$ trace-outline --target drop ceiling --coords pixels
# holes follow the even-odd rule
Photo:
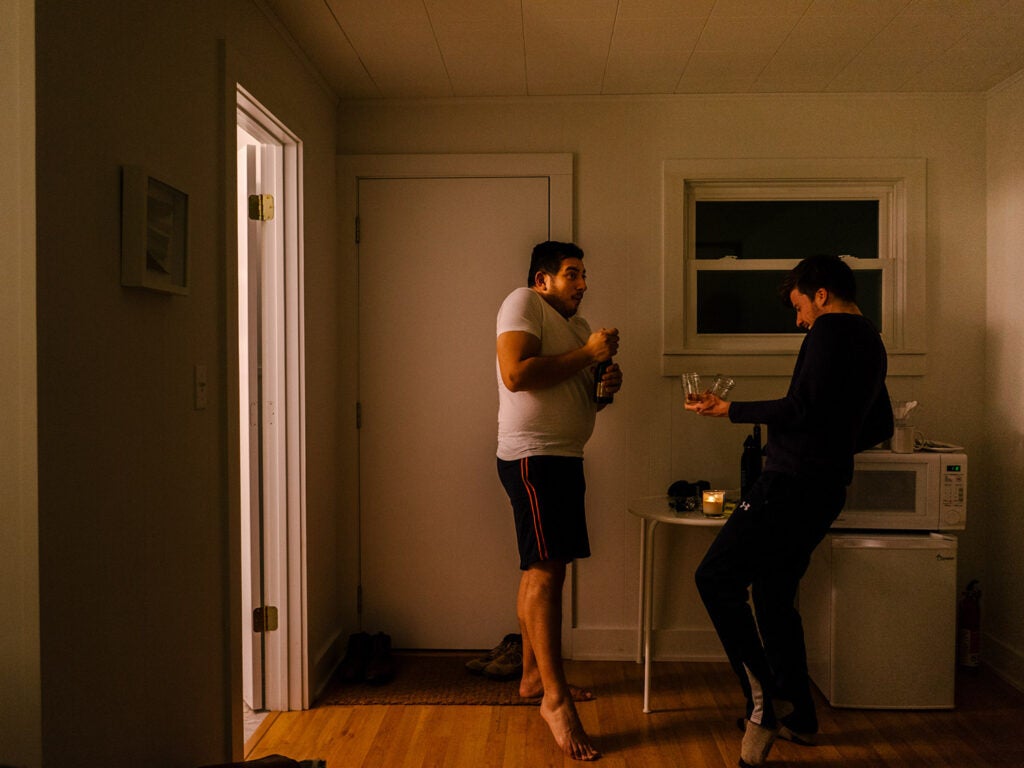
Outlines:
[[[1024,69],[1024,0],[263,0],[325,82],[341,99],[500,97],[642,94],[905,92],[984,92]]]

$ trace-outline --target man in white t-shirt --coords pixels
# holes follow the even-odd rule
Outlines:
[[[499,474],[514,509],[522,575],[517,604],[523,647],[523,673],[519,694],[525,697],[541,697],[540,711],[564,753],[577,760],[594,760],[600,755],[581,725],[573,700],[593,699],[588,691],[568,686],[561,658],[561,599],[567,562],[590,555],[584,507],[583,449],[592,432],[596,413],[607,405],[594,401],[595,367],[617,353],[618,329],[602,329],[592,332],[586,320],[576,314],[587,287],[582,251],[576,244],[547,241],[533,249],[527,286],[515,290],[504,300],[497,318],[497,363],[499,402],[497,463]],[[617,364],[611,363],[601,378],[609,395],[620,389],[623,376]]]

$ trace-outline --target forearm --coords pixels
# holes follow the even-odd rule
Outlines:
[[[502,375],[505,385],[512,391],[526,391],[544,389],[554,386],[570,378],[581,370],[596,362],[585,346],[560,355],[550,356],[537,355],[515,361],[502,370]]]
[[[762,424],[783,423],[789,423],[798,419],[800,411],[790,397],[775,400],[755,401],[738,401],[733,403],[729,413],[730,420],[735,423],[758,423]]]

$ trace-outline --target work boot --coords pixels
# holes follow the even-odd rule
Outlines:
[[[522,638],[520,634],[509,633],[505,636],[501,642],[484,656],[467,661],[465,666],[468,671],[474,674],[482,674],[487,666],[500,657],[506,654],[513,646],[518,645],[521,649]]]

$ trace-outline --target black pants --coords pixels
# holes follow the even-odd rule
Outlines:
[[[815,547],[820,543],[845,503],[845,487],[834,483],[823,484],[778,473],[765,472],[726,522],[696,571],[697,588],[748,700],[747,717],[767,727],[775,727],[774,700],[790,702],[795,710],[786,723],[799,732],[816,733],[817,721],[809,686],[802,622],[795,605],[798,587]],[[747,594],[755,605],[752,613]]]

